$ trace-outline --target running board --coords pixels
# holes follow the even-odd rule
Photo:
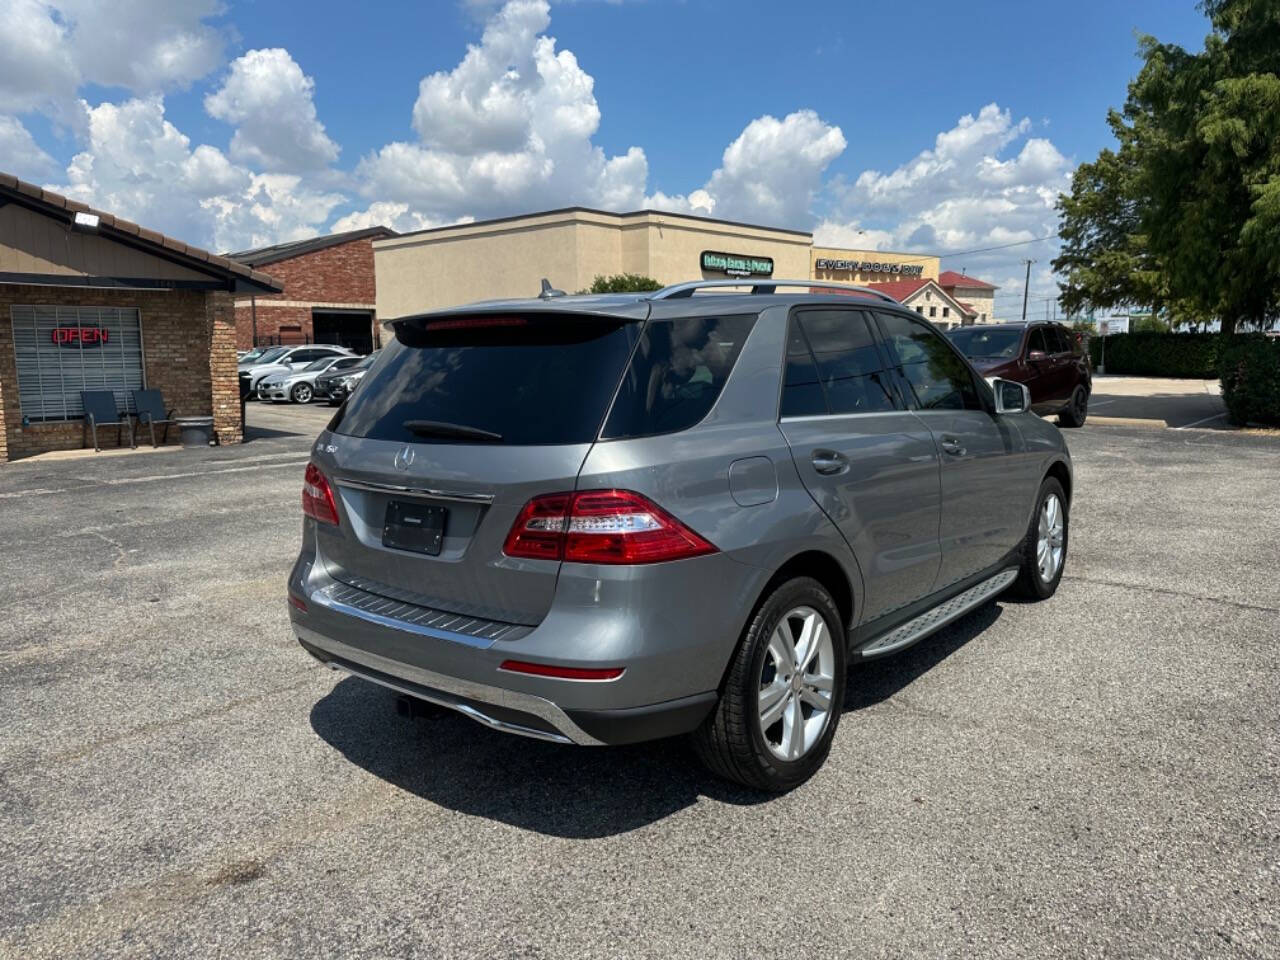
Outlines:
[[[934,632],[994,597],[1012,584],[1018,574],[1017,567],[1005,570],[928,610],[903,624],[859,647],[855,654],[864,659],[885,655],[901,649]]]

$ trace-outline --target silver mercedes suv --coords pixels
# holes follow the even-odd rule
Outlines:
[[[555,297],[486,303],[395,320],[380,357],[316,442],[305,476],[302,549],[288,580],[290,615],[302,647],[326,664],[511,733],[579,745],[619,744],[688,733],[712,772],[755,788],[782,792],[808,779],[825,760],[840,720],[849,663],[899,651],[1009,588],[1036,599],[1054,594],[1066,560],[1073,471],[1059,429],[1031,414],[1023,385],[983,379],[951,343],[918,315],[872,289],[772,280],[694,282],[639,295]]]

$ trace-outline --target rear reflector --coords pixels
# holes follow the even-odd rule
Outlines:
[[[302,497],[303,513],[321,522],[332,525],[338,525],[339,519],[332,490],[325,476],[314,463],[308,463],[305,473]]]
[[[717,551],[713,545],[641,494],[625,490],[595,490],[573,493],[555,493],[534,498],[525,505],[512,527],[503,546],[507,556],[581,563],[630,565],[670,561],[708,554]]]
[[[307,605],[302,599],[290,593],[288,595],[288,603],[292,606],[303,612],[307,612]]]
[[[513,660],[506,660],[501,663],[500,670],[561,679],[602,681],[615,679],[623,674],[624,668],[620,667],[602,668],[586,668],[564,667],[547,664]]]

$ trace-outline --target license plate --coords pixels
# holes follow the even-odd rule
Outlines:
[[[392,500],[387,504],[382,541],[385,547],[436,556],[441,552],[448,511],[444,507],[428,505],[407,501]]]

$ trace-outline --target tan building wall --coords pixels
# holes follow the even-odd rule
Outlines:
[[[814,246],[810,248],[810,278],[861,284],[875,283],[901,279],[923,278],[937,280],[940,270],[940,257],[926,255]],[[841,266],[832,267],[824,261],[834,261]]]
[[[809,234],[651,211],[617,214],[576,208],[521,217],[436,229],[375,241],[374,248],[378,317],[385,319],[487,299],[536,296],[542,277],[569,293],[587,288],[597,275],[632,273],[648,276],[664,284],[725,275],[701,271],[701,253],[707,251],[773,258],[776,278],[809,279],[811,239]]]
[[[208,281],[208,275],[101,236],[69,230],[65,224],[11,202],[0,207],[0,273],[19,275],[68,277],[79,276],[124,279],[146,278],[179,281]],[[163,239],[161,235],[148,232],[148,236]]]
[[[969,304],[978,315],[973,322],[978,324],[997,322],[994,313],[994,291],[989,289],[969,289],[958,287],[953,291],[956,299]]]

